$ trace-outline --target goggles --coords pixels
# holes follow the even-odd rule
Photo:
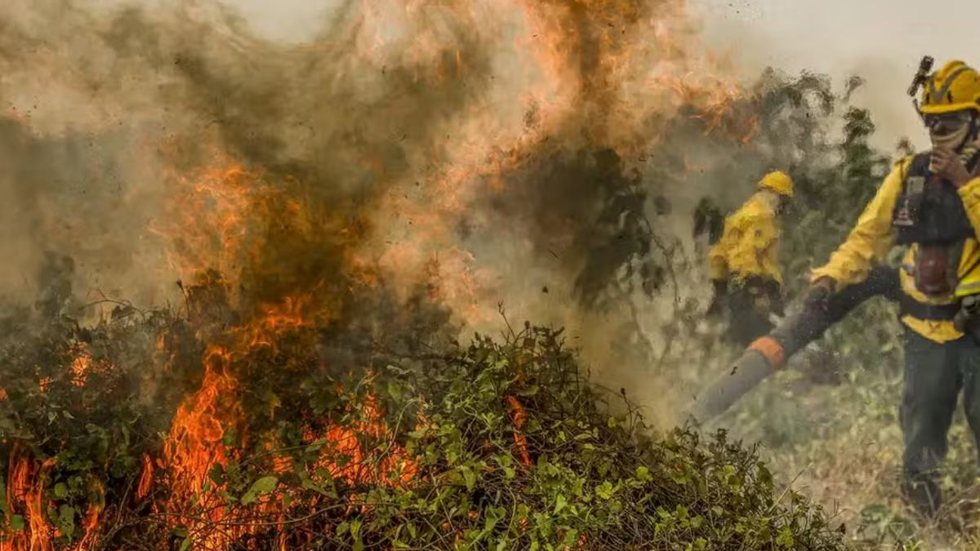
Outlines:
[[[973,123],[974,119],[974,115],[969,112],[955,112],[937,115],[925,115],[924,120],[926,126],[933,137],[940,137],[956,135],[962,131],[966,127]]]

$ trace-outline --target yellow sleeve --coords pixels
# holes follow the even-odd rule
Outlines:
[[[960,196],[969,220],[974,229],[975,234],[980,236],[980,177],[975,177],[957,190]]]
[[[883,261],[894,242],[894,234],[892,226],[893,212],[898,198],[901,192],[904,174],[911,159],[906,159],[896,165],[885,179],[875,196],[864,210],[846,240],[831,256],[827,264],[812,271],[811,282],[823,277],[831,277],[840,287],[864,281],[873,264]]]

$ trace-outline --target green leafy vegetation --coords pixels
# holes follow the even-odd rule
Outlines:
[[[3,472],[14,472],[10,462],[26,459],[32,470],[30,491],[38,490],[55,548],[68,548],[85,538],[129,549],[198,548],[223,531],[232,533],[229,548],[265,548],[278,543],[301,549],[431,548],[540,549],[839,549],[841,537],[820,510],[795,491],[777,482],[754,453],[728,441],[723,432],[703,443],[695,433],[678,430],[656,437],[622,396],[603,394],[590,385],[559,331],[528,326],[499,340],[477,335],[470,344],[407,359],[382,358],[370,372],[339,374],[312,369],[288,386],[268,387],[269,379],[241,380],[243,400],[253,413],[237,423],[238,433],[225,431],[225,443],[243,451],[213,465],[199,501],[180,511],[169,506],[175,472],[156,475],[148,492],[136,491],[145,472],[143,456],[159,461],[170,422],[181,398],[201,383],[188,373],[200,372],[201,348],[192,323],[166,311],[140,312],[121,304],[101,324],[85,328],[66,317],[9,319],[2,355],[6,397],[0,404],[4,434]],[[277,354],[259,351],[243,359],[242,374],[290,368],[318,332],[301,327],[280,334]],[[25,532],[26,499],[15,498],[3,510],[6,538]],[[87,372],[75,370],[81,347],[92,360]],[[350,429],[356,449],[328,428]],[[247,520],[247,529],[234,530],[222,522]],[[97,527],[85,529],[86,514],[98,515]],[[210,515],[204,506],[223,508],[224,519]],[[165,370],[152,355],[167,355]],[[274,436],[279,448],[262,447]],[[327,429],[311,436],[309,426]]]

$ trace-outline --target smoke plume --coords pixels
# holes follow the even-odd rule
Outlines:
[[[145,305],[181,302],[181,289],[210,271],[225,279],[245,311],[266,312],[270,304],[289,304],[324,322],[373,334],[443,330],[448,327],[498,331],[505,316],[569,326],[589,359],[634,365],[652,358],[632,352],[637,339],[669,341],[652,326],[674,316],[697,281],[679,281],[677,270],[692,263],[677,240],[697,199],[725,181],[722,197],[739,197],[763,165],[735,162],[735,151],[756,136],[756,114],[725,66],[700,48],[697,31],[683,0],[472,0],[344,2],[324,21],[315,41],[290,46],[256,38],[233,11],[208,1],[181,1],[151,8],[132,5],[97,7],[68,0],[11,0],[0,7],[0,98],[7,114],[0,122],[0,189],[4,190],[1,289],[14,302],[37,294],[32,276],[52,253],[72,258],[79,305],[114,296]],[[397,313],[421,301],[445,312],[423,319]],[[624,384],[609,368],[606,383]],[[636,296],[649,298],[638,310]]]

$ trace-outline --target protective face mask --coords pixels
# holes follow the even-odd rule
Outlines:
[[[970,132],[970,125],[963,125],[962,127],[952,132],[942,133],[938,133],[930,132],[930,136],[932,143],[934,149],[951,149],[956,150],[965,142]]]
[[[933,149],[946,149],[958,151],[961,159],[965,163],[972,159],[980,147],[980,139],[975,136],[970,140],[976,123],[971,115],[955,113],[926,118],[925,122],[929,130]],[[930,171],[935,169],[930,163]]]

